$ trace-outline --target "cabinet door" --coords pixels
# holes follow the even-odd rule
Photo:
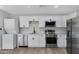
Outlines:
[[[45,27],[45,21],[39,21],[39,27]]]
[[[38,36],[34,35],[36,36],[32,35],[29,35],[28,38],[28,46],[31,47],[39,47],[39,41],[38,38],[39,40]]]
[[[60,39],[58,39],[57,42],[57,46],[59,47],[66,48],[66,40],[62,38]]]
[[[32,47],[33,45],[32,40],[33,42],[33,36],[32,35],[28,35],[28,47]]]
[[[45,16],[39,16],[39,27],[45,27],[45,20],[46,20]]]
[[[60,47],[66,47],[66,34],[58,34],[57,46]]]
[[[23,46],[24,45],[23,42],[24,44],[23,40],[23,36],[24,35],[20,34],[18,36],[18,46]]]
[[[43,35],[39,37],[39,43],[40,47],[45,47],[46,43],[45,38],[45,36]]]
[[[56,27],[66,27],[66,20],[61,16],[59,17],[55,17],[56,21]]]
[[[29,27],[29,21],[28,23],[29,18],[25,16],[20,16],[20,27]]]
[[[39,47],[40,46],[39,43],[39,38],[36,36],[32,38],[32,47]]]
[[[39,21],[39,20],[38,16],[28,16],[30,22],[31,21]]]
[[[26,35],[24,35],[24,46],[28,46],[28,41],[27,43],[28,36]]]

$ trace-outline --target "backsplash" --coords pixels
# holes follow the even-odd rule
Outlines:
[[[20,28],[20,33],[23,34],[33,34],[34,32],[34,27],[35,29],[36,34],[41,34],[45,33],[45,28],[40,28],[39,26],[39,22],[37,21],[30,21],[29,24],[29,28]]]
[[[27,28],[20,28],[20,33],[23,34],[32,34],[35,27],[35,31],[38,35],[39,34],[45,33],[45,28],[40,28],[39,26],[39,22],[37,21],[30,21],[29,23],[29,27]],[[64,27],[60,28],[53,28],[54,31],[55,29],[55,33],[58,34],[66,34],[66,28],[62,28]],[[49,27],[49,29],[50,29],[50,28]]]

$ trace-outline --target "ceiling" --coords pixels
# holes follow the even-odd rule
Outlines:
[[[0,9],[1,9],[9,13],[13,14],[17,14],[21,15],[26,14],[33,14],[31,15],[36,14],[41,14],[39,15],[44,14],[67,14],[77,11],[75,10],[79,10],[79,5],[2,5],[1,7],[0,5]]]

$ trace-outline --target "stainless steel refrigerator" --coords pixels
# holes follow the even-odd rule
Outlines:
[[[79,54],[79,17],[74,17],[76,18],[73,18],[67,21],[67,52],[73,54]]]

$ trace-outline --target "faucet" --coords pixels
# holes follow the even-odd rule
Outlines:
[[[35,28],[34,26],[33,28],[33,33],[35,34],[36,33]]]

